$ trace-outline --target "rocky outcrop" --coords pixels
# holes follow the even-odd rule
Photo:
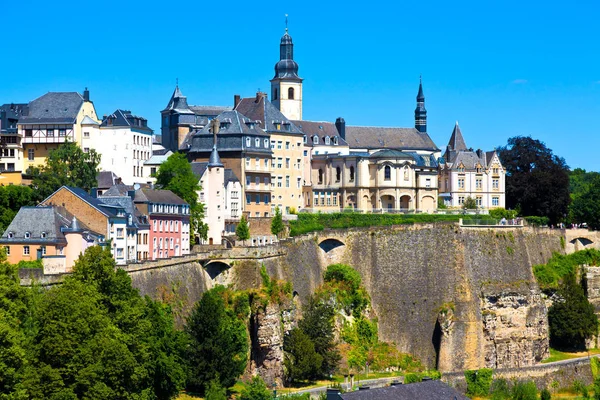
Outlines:
[[[480,301],[483,326],[483,339],[485,367],[490,368],[517,368],[534,365],[549,356],[548,328],[547,311],[539,289],[536,285],[523,283],[509,288],[505,288],[492,285],[485,287],[481,294]]]

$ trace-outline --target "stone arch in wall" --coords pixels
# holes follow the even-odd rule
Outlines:
[[[225,271],[229,270],[232,266],[222,261],[211,261],[204,265],[205,272],[206,271],[212,280],[214,280]]]
[[[402,195],[400,198],[400,208],[403,209],[409,209],[410,207],[411,197],[408,195]]]
[[[326,253],[328,253],[333,250],[337,248],[345,245],[343,242],[337,239],[333,238],[329,238],[324,240],[319,243],[319,247]]]
[[[576,251],[582,250],[589,247],[593,247],[594,243],[593,241],[588,238],[584,237],[577,237],[579,238],[571,239],[569,243],[573,244],[575,248],[575,252]]]

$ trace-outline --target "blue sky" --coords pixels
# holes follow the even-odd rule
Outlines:
[[[502,1],[288,2],[172,2],[132,1],[92,3],[67,1],[53,2],[28,1],[26,10],[15,1],[2,3],[4,56],[1,63],[0,103],[27,102],[49,91],[81,91],[87,86],[100,116],[122,107],[147,118],[152,129],[160,133],[160,111],[168,103],[178,77],[181,90],[193,105],[232,105],[234,93],[250,98],[259,89],[268,92],[279,52],[279,40],[284,31],[285,13],[289,14],[289,29],[294,41],[300,76],[304,78],[304,119],[332,121],[341,115],[349,125],[413,126],[419,75],[423,75],[429,134],[438,146],[444,149],[457,119],[468,146],[489,150],[505,143],[510,136],[529,135],[546,143],[571,166],[600,171],[600,44],[597,19],[600,3],[592,1],[552,2],[530,1]]]

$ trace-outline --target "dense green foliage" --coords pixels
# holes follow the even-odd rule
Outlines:
[[[275,214],[272,220],[271,225],[271,233],[276,236],[279,237],[280,233],[284,231],[284,226],[281,211],[278,206],[275,209]]]
[[[285,355],[284,363],[287,379],[292,382],[302,381],[307,380],[312,381],[321,376],[321,369],[323,362],[323,357],[315,351],[315,344],[311,339],[302,329],[294,328],[286,336],[284,342],[284,349]]]
[[[9,185],[5,186],[0,186],[0,234],[2,234],[9,225],[21,207],[26,206],[31,206],[35,205],[36,194],[33,191],[29,186]]]
[[[421,223],[444,222],[457,222],[461,219],[479,219],[481,216],[473,215],[431,214],[367,214],[351,212],[319,214],[300,213],[297,220],[290,221],[290,236],[295,236],[314,231],[320,231],[324,229],[345,229],[355,227],[386,226]]]
[[[238,400],[269,400],[273,399],[273,395],[268,389],[264,381],[258,376],[254,376],[249,384],[243,389],[241,394]]]
[[[249,239],[250,237],[250,233],[249,226],[247,220],[243,214],[240,220],[240,221],[237,225],[235,233],[238,240],[244,241]]]
[[[237,379],[244,371],[247,363],[248,341],[245,321],[248,317],[249,306],[247,296],[241,295],[236,295],[222,286],[217,286],[204,294],[193,310],[188,319],[186,327],[190,342],[187,353],[190,371],[188,386],[193,391],[204,393],[209,383],[214,380],[218,381],[221,387],[228,388],[234,385]]]
[[[500,148],[498,153],[506,172],[506,204],[508,208],[520,210],[520,214],[526,216],[547,216],[552,224],[562,221],[567,213],[570,200],[568,167],[564,159],[555,155],[543,142],[527,137],[516,136],[509,139],[507,145]]]
[[[580,191],[576,193],[572,193],[572,203],[570,206],[570,215],[571,221],[575,223],[587,223],[588,227],[595,230],[600,229],[600,174],[594,173],[595,175],[592,181],[579,187]]]
[[[551,392],[546,388],[544,388],[540,393],[540,400],[551,400],[552,396],[551,397]]]
[[[226,389],[222,388],[217,380],[213,380],[208,384],[205,395],[205,400],[227,400],[227,396]]]
[[[508,220],[512,219],[516,217],[517,217],[517,212],[514,210],[507,210],[503,208],[495,208],[497,209],[493,209],[489,210],[489,215],[491,218],[500,220],[500,219],[504,218]]]
[[[548,226],[551,220],[547,217],[539,216],[526,216],[525,219],[528,224],[528,225],[533,226],[539,227]]]
[[[202,221],[204,214],[204,205],[198,201],[198,193],[201,189],[199,182],[199,178],[192,171],[191,165],[183,154],[179,153],[173,153],[166,161],[161,164],[156,174],[156,186],[161,189],[170,190],[189,204],[190,208],[190,235],[194,238],[197,234],[201,239],[206,240],[208,231],[206,226]]]
[[[587,249],[567,255],[563,255],[555,252],[552,257],[546,264],[536,265],[533,268],[534,275],[541,289],[546,290],[553,290],[557,288],[561,279],[565,276],[576,271],[579,266],[585,265],[596,266],[600,265],[600,251],[593,249]]]
[[[559,296],[559,300],[555,300],[548,312],[548,316],[550,332],[550,343],[553,348],[567,350],[581,350],[585,349],[585,340],[598,333],[598,320],[595,314],[593,305],[589,303],[583,289],[576,281],[575,273],[572,272],[563,277],[562,282],[557,293]]]
[[[343,264],[334,264],[328,266],[324,274],[324,280],[326,283],[326,289],[330,289],[336,295],[336,299],[338,303],[338,307],[342,308],[348,315],[353,315],[357,318],[363,312],[369,303],[369,297],[365,290],[361,287],[362,281],[359,273],[350,266]]]
[[[468,370],[464,371],[464,374],[467,385],[467,390],[466,394],[469,396],[485,396],[489,394],[492,382],[493,376],[493,369],[483,368],[478,370]]]
[[[36,200],[40,201],[46,198],[62,186],[68,186],[77,187],[88,191],[97,186],[97,172],[101,157],[97,152],[93,149],[86,153],[74,142],[66,142],[55,149],[50,151],[45,164],[40,167],[31,167],[27,170],[27,174],[32,176],[32,182],[31,187],[36,196]]]
[[[463,204],[463,209],[473,210],[478,208],[477,205],[476,200],[473,198],[469,196],[467,196]]]
[[[0,397],[40,399],[70,399],[83,398],[106,399],[169,399],[179,392],[185,381],[184,361],[180,355],[184,347],[183,335],[174,329],[172,317],[168,308],[147,298],[142,298],[132,286],[129,276],[122,270],[115,271],[115,265],[109,250],[93,246],[75,263],[73,275],[66,278],[62,285],[43,292],[19,287],[14,268],[5,262],[0,263],[0,314],[0,341],[4,350],[0,354]]]
[[[529,381],[527,382],[515,382],[513,387],[511,391],[511,400],[537,400],[538,394],[537,387],[533,381]]]

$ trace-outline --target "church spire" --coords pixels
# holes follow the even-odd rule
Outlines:
[[[425,97],[424,97],[422,85],[422,80],[420,76],[420,81],[419,88],[417,96],[417,105],[415,111],[415,128],[421,133],[427,133],[427,112],[424,105],[425,101]]]
[[[286,26],[284,35],[281,37],[280,46],[280,61],[275,66],[275,75],[273,79],[282,79],[300,81],[302,80],[298,75],[298,64],[294,61],[293,52],[293,42],[291,37],[288,32],[288,17],[286,13]]]
[[[467,147],[461,132],[458,121],[456,121],[448,146],[449,149],[455,151],[466,151]]]

